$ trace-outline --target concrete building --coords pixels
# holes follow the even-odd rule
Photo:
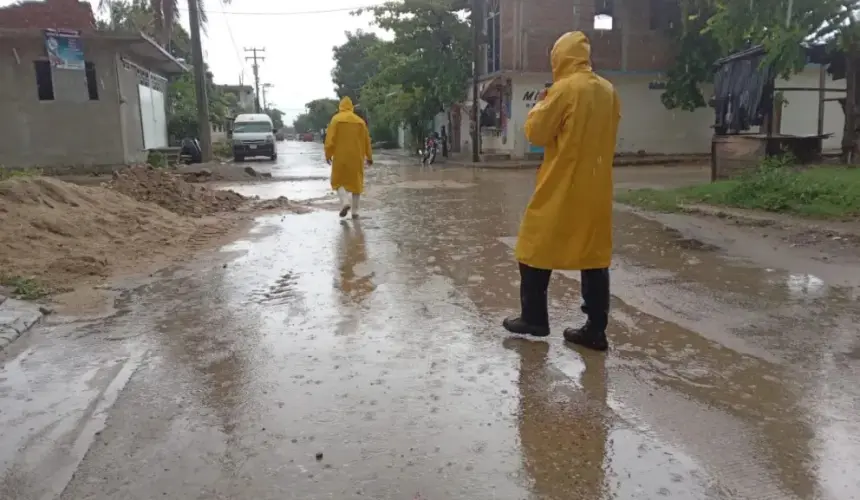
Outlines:
[[[185,71],[186,67],[145,35],[96,31],[90,4],[73,0],[47,0],[19,4],[0,10],[0,153],[0,167],[61,167],[113,165],[141,162],[146,159],[148,149],[167,146],[166,94],[167,76]],[[86,69],[61,69],[53,66],[48,58],[44,28],[78,30]]]
[[[480,68],[482,75],[480,94],[485,121],[481,129],[483,152],[522,157],[541,153],[540,149],[528,143],[523,132],[523,122],[538,93],[551,78],[549,53],[556,39],[563,33],[574,30],[584,31],[591,39],[593,68],[616,86],[623,103],[623,117],[619,132],[618,149],[620,153],[676,154],[709,152],[713,114],[709,108],[692,112],[666,110],[660,99],[662,91],[652,89],[652,83],[663,77],[673,58],[670,44],[664,33],[668,23],[679,15],[677,1],[659,0],[487,0],[485,23],[487,50]],[[467,103],[454,111],[452,135],[464,152],[470,149],[470,88]]]
[[[235,95],[237,99],[237,105],[234,114],[251,113],[255,113],[255,107],[254,88],[249,85],[217,85],[218,90],[223,93],[230,93]],[[216,142],[227,140],[227,124],[213,124],[211,126],[211,134],[212,140]],[[234,116],[228,117],[231,120]]]
[[[255,109],[254,87],[247,85],[217,85],[218,89],[223,93],[231,93],[237,96],[237,106],[240,111],[238,113],[253,113]]]

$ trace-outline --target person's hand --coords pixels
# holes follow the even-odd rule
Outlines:
[[[328,165],[332,165],[332,160],[331,158],[327,158],[326,161]]]
[[[372,159],[368,159],[367,161],[366,159],[366,162],[368,166],[372,166],[374,162],[373,161]]]
[[[545,88],[539,92],[537,96],[537,100],[538,102],[542,101],[547,97],[548,91],[550,89]]]

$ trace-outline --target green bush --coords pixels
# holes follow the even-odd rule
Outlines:
[[[8,179],[16,178],[37,177],[43,174],[42,170],[37,168],[11,169],[4,168],[0,164],[0,181]]]
[[[223,141],[213,143],[213,156],[217,158],[231,158],[233,153],[232,146],[231,142]]]
[[[148,153],[147,162],[150,165],[156,168],[167,168],[168,164],[167,158],[162,152],[153,150]]]
[[[0,274],[0,284],[11,289],[12,294],[17,298],[27,300],[36,300],[49,295],[49,291],[44,286],[34,279],[25,277],[15,276]]]

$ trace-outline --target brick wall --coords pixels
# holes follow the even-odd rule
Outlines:
[[[595,69],[617,71],[664,71],[672,60],[671,47],[662,30],[652,30],[650,23],[650,10],[652,2],[645,0],[616,1],[613,31],[595,31],[593,27],[595,0],[501,0],[502,47],[502,69],[529,72],[546,72],[550,70],[549,55],[552,46],[559,36],[568,31],[579,30],[586,32],[592,43],[592,56]]]
[[[86,32],[91,32],[95,30],[95,19],[90,3],[74,0],[43,0],[41,1],[29,1],[13,5],[0,9],[0,28],[15,29],[24,29],[31,28],[35,29],[56,28],[74,29]]]

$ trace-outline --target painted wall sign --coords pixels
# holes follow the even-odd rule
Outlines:
[[[46,50],[51,66],[58,69],[79,70],[85,70],[85,65],[84,57],[80,41],[80,32],[76,30],[64,30],[46,29],[44,32]]]

